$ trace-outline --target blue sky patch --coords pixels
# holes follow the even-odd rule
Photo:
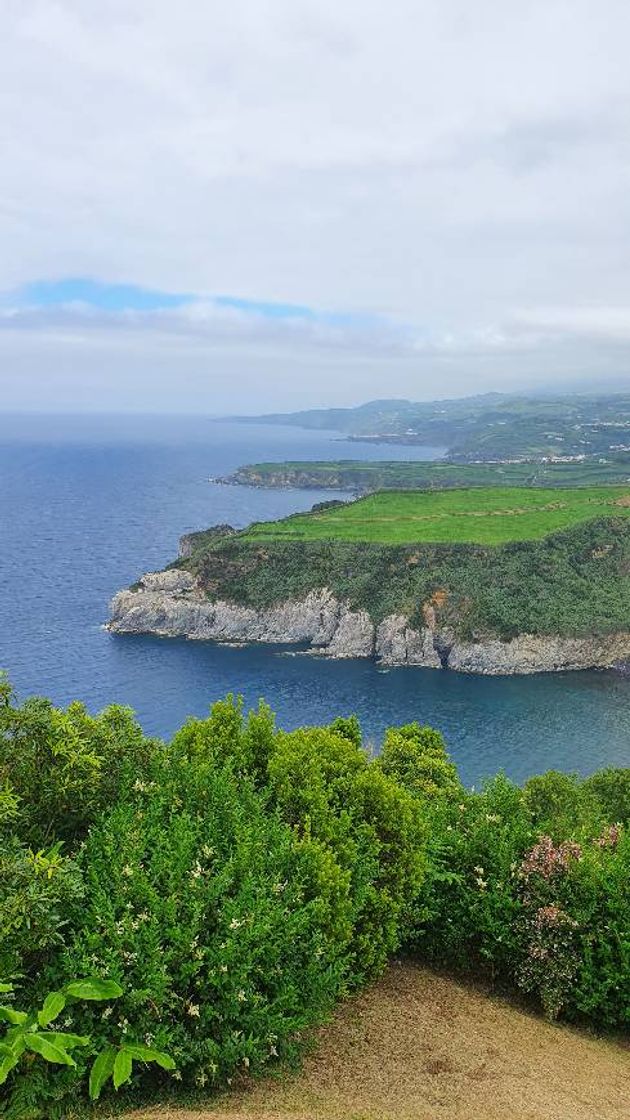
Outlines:
[[[130,311],[148,312],[167,309],[174,309],[198,302],[211,300],[216,306],[279,321],[304,320],[335,326],[364,325],[372,321],[372,317],[352,313],[327,311],[296,304],[243,298],[227,295],[208,296],[191,293],[174,293],[128,284],[110,283],[89,278],[72,277],[50,280],[36,280],[0,297],[0,305],[21,308],[53,308],[79,304],[111,313]]]
[[[194,301],[195,297],[189,294],[170,293],[144,288],[129,284],[112,284],[85,278],[68,278],[56,280],[36,281],[23,286],[17,294],[20,303],[30,306],[51,307],[76,303],[82,303],[101,310],[112,311],[132,310],[145,311],[178,307]]]

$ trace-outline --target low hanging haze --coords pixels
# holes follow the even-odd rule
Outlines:
[[[626,0],[379,0],[230,0],[3,0],[0,54],[0,236],[0,410],[250,412],[357,403],[375,397],[430,399],[494,390],[625,388],[630,382],[630,6]]]

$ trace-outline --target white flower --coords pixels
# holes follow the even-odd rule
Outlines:
[[[200,1009],[199,1005],[189,1002],[187,1005],[187,1012],[189,1016],[200,1018]]]
[[[245,991],[241,988],[237,994],[237,998],[240,1002],[244,1002],[247,999]]]
[[[249,1069],[250,1064],[250,1060],[248,1056],[244,1056],[242,1060],[245,1067]]]
[[[220,964],[219,971],[222,973],[227,973],[228,971],[228,967],[226,964],[222,964],[221,966]]]
[[[233,918],[230,923],[229,927],[232,931],[240,928],[243,923],[242,920],[236,919],[238,918]]]
[[[127,877],[132,877],[134,873],[133,868],[129,865],[125,865],[122,870],[122,874]]]

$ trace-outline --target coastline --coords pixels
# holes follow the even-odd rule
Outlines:
[[[335,597],[328,588],[314,589],[302,598],[289,599],[270,607],[256,609],[222,599],[210,601],[191,573],[180,568],[145,574],[131,590],[120,591],[112,600],[106,629],[113,634],[152,634],[160,637],[248,644],[256,643],[309,645],[311,653],[336,659],[371,658],[385,666],[410,666],[485,675],[519,675],[587,669],[625,669],[630,660],[630,632],[577,636],[521,634],[507,641],[490,634],[466,642],[448,628],[436,625],[430,609],[425,612],[425,626],[414,630],[402,614],[392,614],[376,624],[366,610],[355,610]]]

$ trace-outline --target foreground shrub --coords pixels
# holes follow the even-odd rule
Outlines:
[[[371,761],[361,745],[360,728],[355,718],[337,720],[328,728],[301,729],[290,733],[276,732],[270,711],[264,706],[244,720],[240,704],[230,698],[214,705],[209,720],[191,720],[174,738],[173,751],[198,762],[202,758],[230,764],[233,772],[253,782],[263,795],[268,811],[279,815],[303,840],[316,841],[346,883],[344,903],[335,920],[348,930],[344,946],[347,982],[358,983],[378,972],[406,937],[412,909],[425,875],[426,824],[423,806],[393,777],[384,774],[379,764]]]
[[[551,772],[527,783],[523,791],[501,775],[487,784],[481,794],[464,794],[460,802],[431,799],[430,867],[425,891],[420,897],[411,945],[429,960],[444,967],[486,971],[490,977],[533,996],[550,1018],[585,1019],[606,1029],[625,1029],[630,1023],[630,848],[626,827],[606,822],[606,799],[594,779],[581,780]],[[604,785],[614,807],[618,807],[616,790],[625,788],[625,771],[608,772]]]
[[[96,717],[89,716],[83,704],[76,702],[63,711],[42,698],[27,699],[21,707],[14,704],[9,684],[0,675],[0,789],[14,798],[12,829],[25,843],[37,849],[62,840],[72,847],[103,808],[112,804],[126,785],[141,776],[158,745],[143,736],[141,729],[129,710],[113,705]]]
[[[63,944],[64,927],[70,905],[83,898],[83,884],[80,870],[72,860],[63,857],[59,843],[48,849],[35,852],[24,847],[16,837],[2,839],[0,834],[0,978],[7,980],[24,975],[32,975],[41,971],[53,952]]]
[[[214,706],[208,719],[188,721],[168,746],[144,738],[129,712],[114,707],[93,718],[78,704],[62,713],[40,699],[16,707],[7,685],[0,685],[0,982],[14,981],[16,1006],[34,1006],[81,975],[108,977],[124,991],[115,1004],[65,1007],[57,1033],[88,1040],[72,1049],[72,1065],[25,1061],[9,1070],[0,1111],[9,1120],[68,1117],[85,1097],[86,1074],[98,1053],[106,1053],[101,1074],[112,1075],[119,1053],[117,1084],[129,1075],[131,1087],[160,1088],[180,1080],[190,1088],[217,1088],[299,1050],[304,1029],[322,1020],[342,995],[378,973],[401,946],[440,966],[484,973],[537,1001],[546,1012],[612,1029],[630,1025],[630,846],[628,830],[630,771],[609,770],[586,780],[551,772],[518,787],[500,774],[476,793],[464,789],[439,733],[415,723],[388,731],[380,759],[363,751],[357,719],[340,718],[327,727],[281,732],[265,705],[247,717],[231,696]],[[170,1055],[177,1068],[146,1068],[140,1056]]]
[[[416,900],[425,874],[426,823],[420,803],[369,759],[352,737],[327,729],[314,728],[278,735],[268,768],[268,786],[271,803],[301,835],[312,837],[327,847],[349,878],[351,937],[347,950],[349,978],[356,984],[379,972],[406,936],[409,927],[412,903]]]
[[[86,907],[73,915],[74,938],[59,960],[60,976],[91,970],[118,979],[126,992],[116,1005],[116,1022],[122,1031],[175,1057],[180,1075],[191,1085],[222,1085],[239,1071],[260,1069],[270,1057],[291,1052],[302,1028],[322,1017],[342,989],[344,937],[338,938],[339,912],[345,906],[345,881],[316,846],[297,842],[290,829],[264,812],[258,796],[228,773],[209,769],[198,782],[191,768],[183,767],[176,779],[140,792],[136,801],[116,808],[105,822],[93,830],[80,856],[88,890]],[[72,1025],[102,1043],[110,1025],[85,1012]]]
[[[519,854],[525,850],[533,834],[521,791],[501,775],[487,784],[482,794],[471,794],[460,790],[457,797],[435,798],[430,801],[431,817],[430,868],[427,891],[421,898],[412,945],[431,962],[464,970],[485,969],[493,979],[510,975],[517,943],[517,920],[521,906],[514,886]]]

